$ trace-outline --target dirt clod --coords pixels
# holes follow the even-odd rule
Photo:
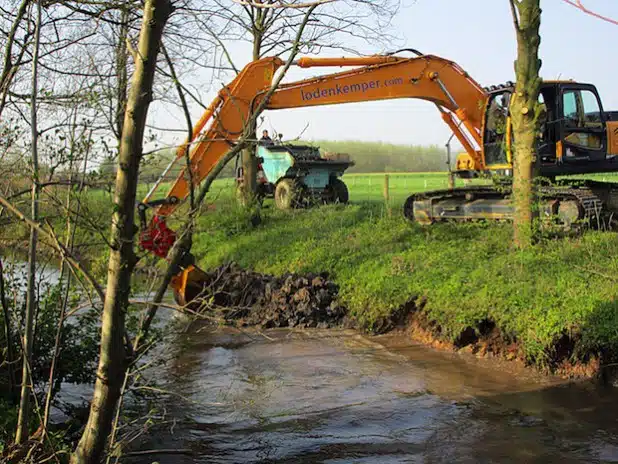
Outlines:
[[[290,327],[309,328],[331,328],[347,325],[347,309],[337,302],[339,287],[328,279],[328,273],[302,275],[290,273],[277,277],[243,269],[234,262],[220,267],[207,274],[203,292],[200,296],[201,305],[197,310],[202,313],[217,312],[226,323],[242,326],[258,326],[262,328]]]

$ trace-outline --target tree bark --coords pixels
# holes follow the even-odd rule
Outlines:
[[[129,25],[129,20],[130,6],[124,6],[121,11],[120,26],[118,41],[115,52],[116,56],[116,102],[115,127],[118,141],[121,142],[124,116],[126,105],[128,84],[127,65],[127,45]]]
[[[30,398],[32,388],[31,365],[34,331],[34,315],[36,307],[36,260],[38,233],[36,228],[31,226],[28,251],[28,266],[27,285],[26,308],[22,349],[23,364],[22,369],[22,381],[19,411],[15,441],[18,444],[22,444],[28,439],[29,433],[28,427],[29,423]],[[36,223],[39,218],[39,180],[37,106],[38,82],[38,63],[40,39],[41,17],[41,4],[39,0],[36,7],[36,27],[32,66],[31,97],[31,135],[32,177],[31,204],[31,220]]]
[[[244,205],[251,205],[255,197],[257,188],[257,166],[256,149],[254,143],[242,150],[241,155],[243,171],[243,189],[242,193],[244,197]],[[249,138],[255,140],[256,138],[256,129],[254,126]]]
[[[246,205],[251,205],[255,197],[257,189],[257,171],[256,144],[251,144],[242,151],[242,156],[244,199]],[[252,57],[253,61],[261,59],[261,51],[263,39],[263,31],[264,15],[268,13],[264,9],[257,8],[254,14],[254,21],[252,25],[253,45]],[[256,130],[258,125],[254,124],[250,129],[250,139],[257,140]]]
[[[540,41],[539,31],[541,18],[540,0],[509,0],[513,17],[517,40],[517,58],[515,62],[516,86],[511,102],[510,111],[514,143],[513,174],[514,228],[514,242],[517,248],[526,248],[532,244],[533,237],[534,205],[535,199],[533,182],[536,159],[536,150],[539,128],[539,119],[541,108],[538,103],[541,81],[539,74],[542,63],[538,56]]]
[[[162,33],[172,9],[170,0],[146,0],[144,11],[135,66],[125,114],[119,153],[110,241],[112,245],[108,268],[108,278],[102,317],[100,357],[95,388],[88,421],[79,443],[71,459],[71,463],[97,463],[101,458],[111,427],[115,406],[118,400],[127,365],[123,336],[125,329],[125,318],[130,290],[130,280],[136,260],[133,247],[135,229],[134,215],[139,166],[142,153],[143,136],[149,104],[152,98],[152,88]]]

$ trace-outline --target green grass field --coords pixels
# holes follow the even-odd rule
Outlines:
[[[390,201],[393,206],[401,205],[410,194],[427,190],[447,188],[448,184],[447,174],[442,172],[434,173],[389,173],[389,193]],[[363,203],[384,203],[384,192],[385,174],[380,172],[375,174],[345,174],[342,178],[348,187],[352,204]],[[220,203],[233,201],[234,185],[233,179],[221,179],[214,182],[208,197],[212,201]],[[463,185],[463,180],[457,180],[457,186]],[[266,200],[267,206],[272,201]]]
[[[407,173],[388,173],[389,193],[391,207],[400,207],[410,194],[430,190],[448,188],[447,172]],[[352,204],[363,203],[377,203],[384,204],[384,195],[385,173],[357,174],[345,174],[342,178],[348,187]],[[234,181],[230,178],[215,181],[208,196],[210,202],[223,203],[229,203],[234,201]],[[614,174],[604,174],[580,176],[601,181],[618,182],[618,173]],[[473,180],[472,183],[476,184],[491,183],[487,180]],[[464,182],[460,179],[456,179],[456,186],[463,186]],[[141,194],[146,193],[146,188],[142,188]],[[267,199],[265,204],[269,205],[272,201]]]
[[[446,176],[443,172],[422,174],[390,175],[392,215],[387,214],[382,195],[384,175],[347,175],[343,177],[349,187],[351,203],[347,206],[333,205],[286,212],[276,210],[269,199],[262,210],[263,224],[255,228],[248,225],[247,214],[235,206],[231,194],[232,184],[220,181],[213,186],[211,199],[216,198],[217,210],[202,215],[194,242],[193,252],[203,268],[210,268],[232,260],[257,271],[269,273],[329,271],[341,288],[341,298],[365,327],[371,328],[377,319],[411,299],[422,297],[428,299],[424,311],[440,328],[440,336],[452,341],[467,327],[477,328],[484,320],[492,320],[506,335],[518,340],[527,360],[544,366],[553,360],[555,344],[565,334],[575,341],[574,357],[580,360],[599,350],[618,352],[618,287],[609,276],[618,275],[618,235],[614,233],[588,232],[583,237],[544,241],[528,252],[515,251],[511,245],[511,226],[507,224],[440,224],[425,228],[407,222],[401,215],[400,205],[411,192],[446,187]]]

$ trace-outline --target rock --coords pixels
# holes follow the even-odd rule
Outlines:
[[[303,287],[304,288],[301,288],[294,294],[293,299],[294,302],[302,303],[306,303],[310,301],[311,296],[308,289]]]

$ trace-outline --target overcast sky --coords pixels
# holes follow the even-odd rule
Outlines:
[[[424,53],[438,55],[456,62],[483,86],[514,80],[513,62],[516,51],[515,37],[507,0],[405,0],[405,4],[395,19],[392,34],[396,35],[404,46],[417,49]],[[433,104],[415,100],[392,100],[385,101],[266,112],[264,128],[282,132],[286,138],[294,138],[306,128],[302,138],[310,140],[318,139],[380,141],[401,144],[444,144],[450,135]],[[618,47],[618,27],[587,15],[560,0],[542,0],[541,55],[543,62],[541,73],[545,79],[571,79],[596,84],[606,109],[618,110],[618,63],[615,47]],[[586,6],[600,13],[618,19],[618,0],[583,0]],[[155,110],[157,126],[184,128],[182,113]],[[250,51],[236,46],[233,50],[238,65],[246,64]],[[289,79],[295,80],[317,73],[304,70],[296,70],[289,73]],[[373,53],[382,51],[365,45],[364,52]],[[337,69],[321,68],[319,74],[331,73]],[[194,107],[193,117],[196,121],[202,112]]]

